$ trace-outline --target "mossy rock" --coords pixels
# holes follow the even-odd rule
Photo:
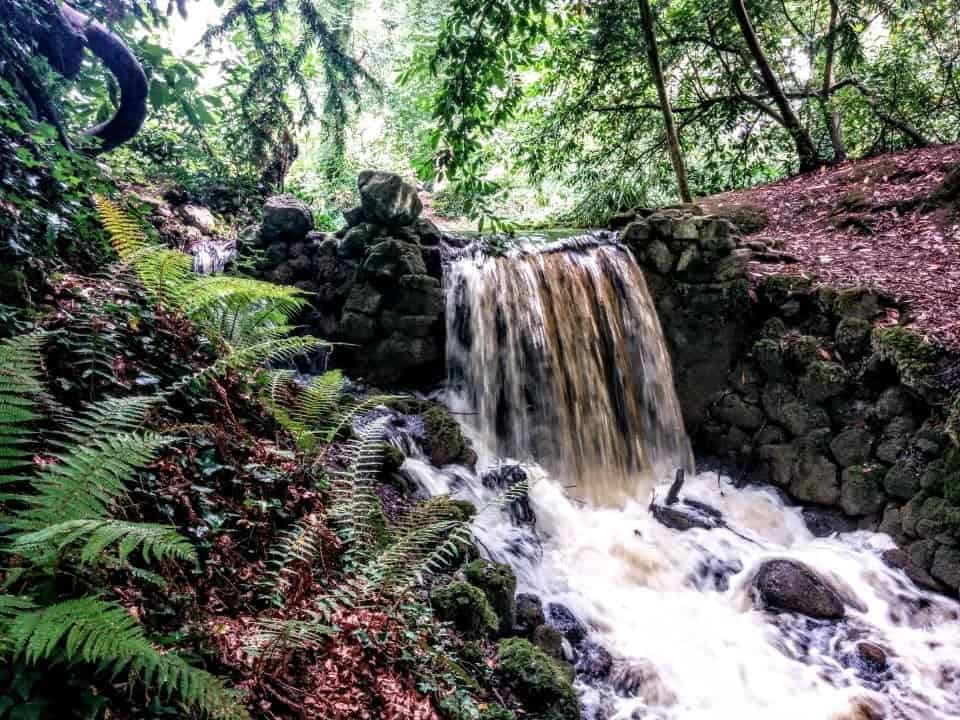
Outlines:
[[[453,463],[469,465],[475,463],[476,455],[469,446],[459,424],[443,406],[434,402],[423,400],[402,400],[392,404],[397,411],[410,415],[419,415],[424,425],[426,451],[434,465],[441,466]]]
[[[383,454],[382,471],[387,474],[397,472],[403,464],[406,457],[401,449],[391,443],[384,443],[383,450]]]
[[[466,636],[472,638],[485,637],[498,631],[500,621],[483,592],[478,588],[463,581],[455,581],[445,586],[434,589],[430,594],[430,602],[438,618],[453,624],[455,628]]]
[[[952,504],[960,507],[960,449],[954,449],[949,451],[944,459],[944,465],[942,477],[942,481],[944,497]]]
[[[837,293],[833,306],[834,313],[841,318],[854,318],[869,321],[876,317],[880,312],[880,300],[878,294],[865,288],[848,288]]]
[[[561,665],[526,640],[519,638],[511,638],[500,642],[498,650],[499,673],[524,705],[530,717],[539,720],[579,720],[581,716],[578,701],[572,685]]]
[[[755,343],[752,350],[753,357],[767,378],[771,380],[786,381],[790,380],[792,376],[786,366],[784,350],[780,341],[772,338],[763,338]]]
[[[941,351],[902,325],[882,328],[875,328],[871,337],[871,343],[874,350],[884,361],[888,362],[896,368],[904,385],[927,397],[934,386],[931,376],[936,370],[941,357]]]
[[[960,393],[957,393],[949,405],[948,415],[945,427],[945,431],[955,445],[960,449]]]
[[[499,629],[502,636],[510,633],[515,625],[517,608],[515,595],[517,583],[516,577],[509,565],[493,562],[483,559],[477,559],[468,564],[463,571],[468,582],[483,591],[487,599],[499,618]]]
[[[815,361],[808,367],[807,371],[800,381],[800,389],[805,398],[814,403],[819,403],[842,394],[846,388],[849,378],[847,371],[838,363],[823,361]]]
[[[851,360],[860,358],[868,346],[872,325],[867,320],[856,317],[845,317],[838,323],[834,337],[837,349],[844,358]]]
[[[764,205],[749,203],[737,203],[724,206],[716,210],[713,214],[731,221],[738,228],[743,235],[748,235],[761,231],[769,225],[769,215]]]
[[[773,275],[762,280],[757,289],[757,293],[760,300],[772,307],[778,308],[788,301],[792,299],[809,297],[813,292],[813,282],[807,278],[785,275]]]

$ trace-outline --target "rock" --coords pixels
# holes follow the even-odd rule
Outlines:
[[[396,331],[414,338],[426,338],[436,336],[439,330],[440,318],[435,315],[418,316],[412,315],[404,315],[386,310],[379,316],[379,324],[382,330],[388,333]]]
[[[347,227],[354,227],[360,224],[364,219],[363,208],[359,206],[342,211]]]
[[[391,279],[405,275],[420,275],[426,278],[426,268],[418,246],[395,239],[386,239],[374,245],[369,251],[362,267],[363,274],[367,276],[385,279]],[[435,279],[428,278],[435,283]]]
[[[960,548],[941,544],[936,551],[930,571],[933,577],[942,582],[954,592],[960,590]]]
[[[875,451],[876,456],[885,463],[894,464],[909,444],[911,435],[917,426],[911,417],[903,416],[894,419],[886,425],[881,436],[881,440]]]
[[[426,269],[428,275],[442,281],[443,275],[443,266],[444,260],[442,248],[438,246],[421,247],[421,253]]]
[[[341,317],[338,328],[338,334],[344,341],[363,344],[373,340],[378,336],[376,319],[358,312],[345,311]]]
[[[581,648],[576,663],[575,668],[578,674],[592,681],[605,680],[610,674],[613,663],[613,659],[610,653],[603,647],[591,641],[585,641]]]
[[[787,381],[791,380],[791,374],[786,365],[783,349],[779,341],[771,338],[765,338],[756,342],[753,348],[753,356],[768,379],[775,381]]]
[[[498,632],[499,622],[496,614],[481,590],[465,582],[455,581],[447,585],[432,590],[429,597],[431,605],[437,617],[454,625],[458,631],[471,638],[479,638]]]
[[[656,707],[670,706],[676,704],[678,697],[665,685],[653,663],[644,659],[616,663],[611,673],[610,682],[616,693],[621,696],[628,697],[638,697],[642,699],[645,705]]]
[[[816,537],[821,538],[843,533],[856,531],[857,526],[855,521],[836,508],[817,506],[808,506],[803,509],[802,513],[805,524],[810,532]]]
[[[862,288],[851,288],[838,292],[834,302],[833,309],[837,316],[843,318],[854,318],[869,321],[876,317],[880,312],[880,299],[876,293]]]
[[[884,672],[887,667],[887,659],[885,651],[876,644],[864,641],[858,643],[856,648],[859,666],[864,670],[872,674],[878,674]]]
[[[547,623],[561,632],[575,648],[586,638],[588,632],[587,627],[575,616],[571,610],[562,604],[552,602],[547,605]]]
[[[799,453],[793,445],[787,444],[762,445],[759,450],[759,458],[768,464],[771,482],[783,488],[787,488],[793,476],[793,469],[799,458]]]
[[[802,436],[815,429],[829,427],[830,423],[826,411],[821,408],[799,400],[787,386],[777,383],[771,383],[765,387],[761,399],[763,408],[769,418],[779,425],[783,426],[795,437]]]
[[[499,673],[510,688],[524,704],[526,710],[539,720],[581,720],[579,704],[570,679],[558,663],[528,641],[520,638],[511,638],[500,642],[497,657]]]
[[[696,245],[690,245],[683,250],[677,262],[676,272],[681,273],[686,271],[690,268],[696,266],[701,262],[702,258],[699,249]]]
[[[910,560],[914,565],[927,571],[932,567],[936,551],[939,545],[934,539],[923,539],[909,544],[905,549]]]
[[[361,223],[350,228],[339,243],[338,254],[342,258],[359,259],[365,256],[373,240],[380,236],[380,228],[370,223]]]
[[[714,529],[722,526],[722,518],[719,512],[708,506],[699,503],[692,505],[686,500],[681,503],[670,505],[653,504],[650,509],[656,520],[667,527],[681,531],[686,531],[694,528],[707,529]]]
[[[355,312],[367,315],[375,315],[381,307],[383,297],[380,291],[375,287],[371,285],[360,283],[356,283],[351,287],[344,309],[347,311]]]
[[[846,370],[836,362],[814,361],[808,368],[806,374],[800,379],[800,389],[805,398],[814,403],[819,403],[843,393],[847,385],[848,377]]]
[[[807,566],[797,561],[788,559],[775,559],[766,561],[762,564],[755,579],[755,586],[759,594],[759,598],[765,608],[776,611],[794,612],[818,619],[838,620],[845,616],[845,608],[839,594]]]
[[[865,463],[870,459],[875,436],[864,429],[854,427],[843,431],[830,442],[830,450],[841,467],[848,467]]]
[[[714,214],[727,219],[735,225],[743,235],[750,235],[766,228],[769,223],[769,217],[766,208],[759,204],[743,203],[733,203],[722,207],[716,210]]]
[[[497,563],[482,559],[477,559],[467,565],[464,570],[466,581],[482,590],[499,619],[499,627],[501,635],[508,635],[516,624],[517,610],[515,596],[517,580],[509,565]]]
[[[512,464],[503,464],[485,470],[481,476],[481,481],[484,487],[503,492],[528,479],[527,473],[520,465]],[[510,502],[506,508],[514,525],[535,525],[536,518],[527,496],[527,494]]]
[[[516,619],[515,630],[518,635],[525,637],[530,637],[535,629],[546,622],[541,600],[538,596],[527,593],[521,593],[516,596]]]
[[[398,284],[398,290],[393,309],[404,314],[438,317],[444,312],[445,300],[440,281],[425,274],[410,274],[400,277]]]
[[[435,246],[440,244],[443,239],[443,234],[431,219],[424,218],[420,218],[413,224],[413,230],[418,237],[421,245],[428,246]]]
[[[216,226],[216,221],[212,212],[207,208],[199,205],[187,204],[180,207],[176,210],[186,224],[199,230],[206,235],[210,235],[214,234]]]
[[[421,405],[419,411],[424,424],[425,432],[425,450],[429,456],[431,463],[437,466],[441,466],[463,461],[468,449],[467,442],[458,423],[445,408],[435,403],[426,403]]]
[[[645,220],[629,223],[620,236],[625,244],[637,247],[644,246],[651,236],[651,228],[649,223]]]
[[[263,256],[264,266],[267,268],[274,268],[285,261],[288,256],[288,247],[286,242],[273,242],[265,248]]]
[[[567,658],[564,649],[565,637],[556,629],[546,624],[542,624],[535,629],[532,636],[532,643],[538,648],[555,660],[563,661]]]
[[[922,487],[920,482],[923,471],[923,466],[913,459],[906,459],[897,462],[887,473],[884,482],[885,489],[890,496],[903,500],[910,500]]]
[[[667,245],[663,242],[659,240],[654,240],[645,248],[643,257],[646,263],[652,266],[656,271],[662,275],[668,274],[673,266],[674,258]]]
[[[884,508],[886,497],[881,481],[882,469],[876,467],[859,465],[844,469],[842,473],[840,503],[845,513],[851,516],[860,516],[878,512]]]
[[[760,428],[765,422],[764,412],[757,405],[749,403],[737,394],[725,392],[711,409],[711,416],[723,422],[747,430],[755,430]]]
[[[823,453],[820,447],[821,441],[817,435],[809,435],[797,442],[798,450],[798,458],[794,466],[789,489],[790,493],[799,500],[826,505],[836,504],[840,496],[840,486],[837,467]]]
[[[900,416],[910,415],[913,405],[913,399],[909,392],[902,386],[894,386],[883,391],[875,404],[872,415],[879,423],[888,423]]]
[[[293,196],[285,195],[277,195],[268,198],[263,209],[263,219],[261,229],[261,234],[265,241],[284,240],[292,242],[304,239],[314,226],[313,215],[308,205]]]
[[[900,549],[896,548],[892,548],[883,552],[881,556],[885,564],[891,567],[903,570],[909,579],[917,585],[921,587],[939,592],[943,590],[942,585],[924,569],[917,566],[912,562],[907,553]]]
[[[395,227],[411,225],[418,219],[422,210],[422,203],[415,188],[404,182],[400,176],[391,172],[362,171],[358,177],[358,184],[364,216],[370,221],[389,227]]]
[[[845,317],[838,323],[834,336],[837,349],[843,357],[849,360],[855,360],[861,357],[869,346],[869,341],[872,325],[866,320],[854,317]]]

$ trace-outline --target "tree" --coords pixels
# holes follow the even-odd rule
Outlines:
[[[70,144],[59,113],[49,94],[46,80],[32,63],[26,53],[32,48],[46,59],[53,69],[67,79],[75,78],[79,72],[85,49],[89,49],[114,76],[120,91],[120,101],[114,116],[84,132],[98,142],[91,150],[95,153],[108,152],[134,137],[141,128],[146,117],[148,84],[143,68],[125,43],[101,23],[92,19],[65,3],[57,4],[52,0],[42,0],[29,7],[19,0],[4,0],[3,16],[10,19],[10,27],[22,38],[29,38],[31,43],[14,45],[15,38],[7,38],[2,52],[7,58],[15,87],[19,88],[20,95],[37,116],[47,120],[57,128],[64,144]]]
[[[676,175],[678,193],[682,201],[686,203],[693,202],[688,185],[685,165],[668,93],[661,64],[655,29],[655,23],[649,0],[639,0],[650,68],[657,91],[660,105],[662,109],[665,130],[670,157]]]
[[[754,29],[743,0],[731,0],[732,8],[748,48],[759,71],[767,91],[778,109],[781,123],[795,142],[801,172],[813,170],[823,164],[808,131],[802,125],[771,67]]]

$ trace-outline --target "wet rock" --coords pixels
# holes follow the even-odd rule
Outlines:
[[[530,637],[535,629],[546,622],[541,600],[538,596],[527,593],[521,593],[516,596],[516,620],[515,631],[519,636]]]
[[[836,504],[840,497],[840,486],[837,467],[828,458],[821,454],[800,451],[798,460],[794,466],[793,475],[789,488],[790,493],[799,500],[826,505]]]
[[[422,203],[415,188],[404,182],[400,176],[391,172],[362,171],[358,177],[358,184],[364,216],[372,222],[391,227],[396,227],[410,225],[418,219],[422,210]]]
[[[803,509],[802,513],[805,524],[810,532],[816,537],[820,538],[842,533],[852,532],[858,528],[855,521],[836,508],[817,506],[808,506]]]
[[[936,551],[939,546],[935,540],[929,539],[915,541],[906,546],[905,551],[913,564],[922,569],[929,571],[933,564]]]
[[[481,481],[485,488],[505,492],[529,478],[522,466],[514,464],[504,464],[485,470],[481,476]],[[528,497],[525,493],[523,496],[512,501],[508,504],[506,509],[515,525],[535,524],[536,518]]]
[[[458,631],[471,638],[476,638],[492,635],[498,631],[499,621],[496,614],[482,591],[466,582],[455,581],[447,585],[437,588],[430,592],[430,603],[437,617],[454,625]]]
[[[921,587],[939,592],[943,590],[942,585],[924,569],[914,564],[905,551],[895,548],[883,552],[881,557],[886,564],[891,567],[902,570],[912,582]]]
[[[208,208],[198,205],[189,204],[181,206],[176,210],[186,224],[199,230],[206,235],[212,235],[215,231],[216,225],[216,221],[212,212]]]
[[[714,590],[720,592],[724,592],[729,589],[729,578],[742,571],[743,567],[739,560],[727,561],[715,556],[710,556],[698,564],[695,579],[695,584],[698,589],[705,590]]]
[[[560,664],[526,640],[519,638],[511,638],[500,642],[498,649],[498,672],[509,687],[521,700],[532,716],[546,720],[580,720],[580,709],[571,681]]]
[[[841,467],[848,467],[865,463],[870,459],[875,437],[865,429],[855,427],[846,429],[837,435],[830,443],[830,450]]]
[[[887,667],[887,657],[885,651],[879,646],[870,642],[862,641],[857,644],[856,648],[858,663],[859,667],[865,671],[872,674],[879,674],[885,671]]]
[[[761,460],[767,463],[771,482],[783,488],[789,487],[793,474],[793,469],[799,458],[799,452],[795,446],[788,444],[772,444],[760,446],[758,454]]]
[[[760,600],[765,608],[776,611],[793,612],[820,619],[842,619],[845,614],[844,604],[837,592],[806,565],[794,560],[786,559],[775,559],[764,562],[759,569],[755,581]]]
[[[613,663],[613,659],[611,655],[605,648],[598,644],[587,640],[580,648],[575,667],[578,675],[592,681],[604,680],[609,676]]]
[[[263,209],[263,219],[261,229],[261,235],[265,242],[271,242],[277,240],[297,241],[303,239],[314,227],[313,215],[309,207],[302,201],[292,196],[286,195],[276,195],[267,200]]]
[[[570,609],[559,603],[550,602],[547,607],[547,623],[561,632],[575,648],[586,638],[588,632],[586,625],[578,619]]]
[[[844,469],[842,473],[840,503],[845,513],[852,516],[860,516],[878,512],[884,508],[886,497],[881,479],[883,475],[882,467],[858,465]]]
[[[338,254],[342,257],[352,259],[356,259],[363,258],[367,252],[371,242],[380,235],[380,228],[374,225],[367,223],[362,223],[350,228],[339,243]]]
[[[697,528],[711,530],[722,526],[722,518],[719,511],[699,503],[695,504],[688,500],[684,500],[680,503],[672,505],[665,505],[655,504],[651,506],[650,510],[656,520],[667,527],[681,531],[685,531]]]
[[[960,591],[960,548],[946,545],[942,545],[936,550],[930,572],[933,577],[942,582],[954,592]]]
[[[535,628],[532,637],[532,643],[538,648],[555,660],[566,661],[566,655],[564,649],[565,638],[557,629],[545,624],[543,624]]]
[[[654,240],[648,244],[644,251],[644,260],[662,275],[668,274],[672,268],[674,262],[674,258],[667,245],[663,242],[659,240]]]
[[[647,705],[656,706],[668,706],[674,704],[677,698],[673,692],[665,685],[656,668],[650,661],[641,659],[615,663],[609,680],[617,694],[626,697],[641,697]]]
[[[517,582],[516,577],[509,565],[493,562],[483,559],[477,559],[467,565],[464,569],[466,580],[472,585],[482,590],[499,619],[499,628],[501,635],[508,635],[516,623],[517,611],[515,595]]]

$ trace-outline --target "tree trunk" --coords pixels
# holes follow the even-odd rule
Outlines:
[[[809,134],[801,124],[772,69],[762,48],[744,4],[743,0],[731,0],[733,10],[749,50],[759,70],[765,86],[779,111],[784,127],[794,140],[800,165],[800,171],[804,172],[815,169],[823,164]]]
[[[930,197],[930,203],[934,205],[941,206],[957,204],[960,199],[960,165],[957,165],[947,173],[943,180],[934,190]]]
[[[831,90],[833,83],[833,71],[836,49],[836,33],[838,24],[839,12],[838,0],[830,0],[830,19],[826,43],[824,72],[821,93],[821,101],[825,115],[825,120],[828,128],[834,155],[835,162],[841,162],[847,159],[847,153],[842,139],[839,114],[833,101]]]
[[[679,196],[684,203],[692,203],[692,198],[689,188],[684,160],[662,69],[656,37],[653,14],[649,0],[639,0],[650,68],[654,79],[662,112],[670,157],[676,176]]]

